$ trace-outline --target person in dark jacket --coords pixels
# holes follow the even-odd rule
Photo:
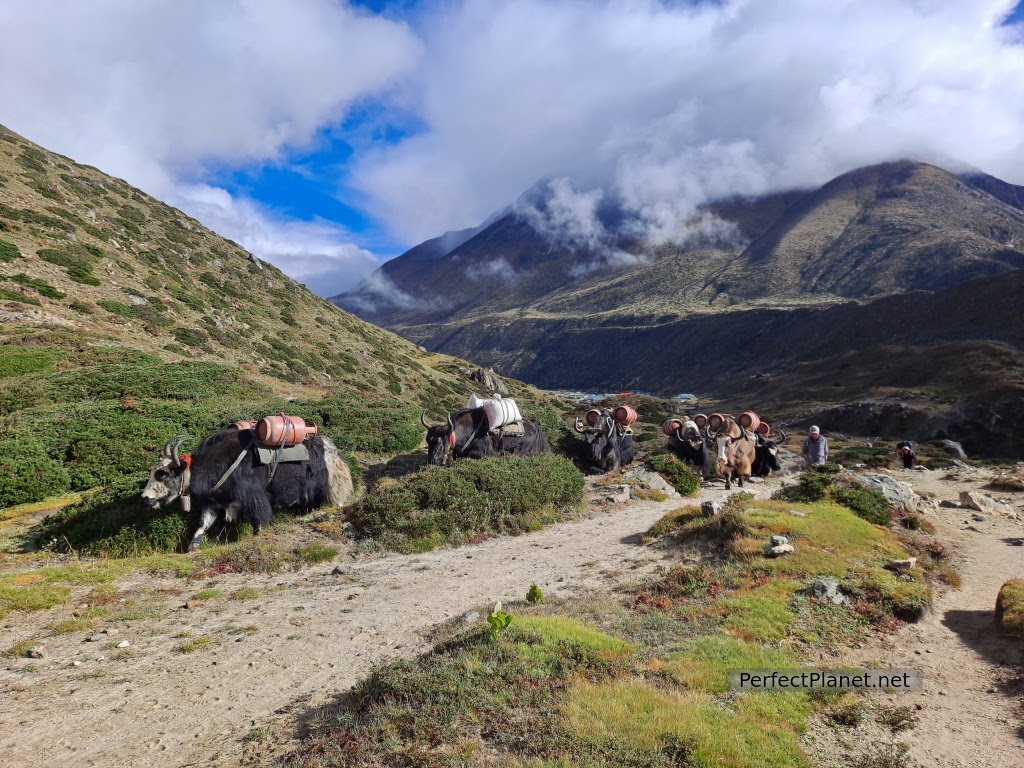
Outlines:
[[[909,441],[904,441],[897,444],[897,456],[901,459],[905,469],[912,469],[916,461],[916,454],[913,449],[913,443]]]

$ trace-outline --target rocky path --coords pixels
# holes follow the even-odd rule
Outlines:
[[[248,734],[294,705],[304,710],[330,701],[383,660],[414,655],[427,647],[426,633],[441,622],[500,600],[522,599],[532,581],[554,596],[648,574],[662,558],[661,552],[639,545],[639,536],[681,500],[662,502],[594,503],[586,516],[527,535],[492,539],[476,545],[419,555],[371,558],[344,556],[336,562],[284,575],[220,575],[213,584],[198,583],[183,591],[182,581],[137,575],[117,587],[146,590],[154,600],[163,600],[159,618],[117,624],[118,635],[86,643],[81,632],[49,639],[44,660],[20,660],[0,673],[0,765],[10,768],[53,766],[218,766],[238,764]],[[225,593],[192,609],[179,608],[188,596],[209,585]],[[16,630],[0,629],[0,647],[7,647],[33,630],[22,623]],[[229,598],[238,588],[258,588],[259,596],[244,601]],[[698,500],[723,498],[721,485],[703,489]],[[748,486],[757,496],[767,496],[777,483]],[[209,643],[189,654],[178,649],[204,637]],[[126,639],[131,647],[119,651],[115,646]]]
[[[845,660],[859,665],[876,660],[890,666],[921,668],[924,678],[922,692],[885,695],[889,705],[919,704],[919,725],[897,737],[911,746],[910,757],[917,765],[932,768],[1021,768],[1024,760],[1024,642],[1001,636],[994,626],[993,608],[1000,585],[1010,578],[1024,578],[1024,547],[1011,543],[1024,536],[1024,523],[1003,515],[986,515],[984,520],[974,520],[972,511],[939,507],[926,515],[936,525],[938,537],[954,550],[954,563],[962,578],[962,586],[939,595],[932,610],[922,621],[850,654]],[[961,490],[977,490],[981,483],[977,480],[944,480],[945,471],[901,472],[897,476],[920,492],[935,494],[938,499],[956,500]],[[1017,494],[1017,510],[1024,502],[1024,494]]]

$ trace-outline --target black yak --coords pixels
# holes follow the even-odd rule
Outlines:
[[[165,445],[163,458],[154,466],[142,495],[143,503],[152,508],[162,507],[180,498],[186,512],[191,510],[193,500],[201,515],[189,548],[198,547],[209,529],[222,513],[227,522],[246,522],[257,532],[272,521],[274,510],[292,508],[305,512],[326,505],[341,506],[354,491],[350,470],[334,444],[327,437],[317,436],[303,442],[308,451],[308,461],[282,461],[276,465],[261,463],[255,431],[232,426],[209,435],[190,456],[180,454],[179,449],[183,439],[171,439]]]
[[[421,413],[421,422],[426,429],[426,440],[428,452],[428,464],[445,465],[454,458],[481,458],[508,454],[522,456],[533,456],[550,452],[550,446],[543,432],[536,423],[528,419],[522,419],[522,435],[512,428],[490,431],[484,407],[464,409],[449,417],[447,423],[436,425],[429,425]]]

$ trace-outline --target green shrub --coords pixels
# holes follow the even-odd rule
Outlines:
[[[118,478],[110,485],[87,499],[44,518],[35,531],[44,547],[60,551],[69,551],[114,557],[126,557],[178,550],[182,545],[190,523],[176,503],[163,510],[150,510],[141,503],[140,494],[147,475],[137,473]]]
[[[0,240],[0,262],[8,263],[19,257],[21,255],[17,245],[5,240]]]
[[[458,460],[448,467],[431,467],[393,482],[380,484],[351,509],[350,519],[364,536],[378,539],[384,546],[402,551],[424,551],[445,543],[457,543],[479,533],[522,533],[561,518],[564,513],[577,508],[583,499],[584,477],[566,458],[549,454],[534,457],[499,457],[480,460]]]
[[[833,488],[830,496],[838,503],[850,509],[860,517],[874,524],[888,526],[892,521],[890,507],[885,497],[881,492],[865,488],[852,487],[848,488]]]
[[[40,279],[30,277],[22,272],[9,278],[11,280],[18,283],[32,288],[45,297],[58,300],[64,298],[65,294],[45,281]]]
[[[419,410],[398,401],[363,399],[349,395],[336,395],[319,401],[298,401],[289,405],[290,410],[317,423],[343,452],[359,451],[374,454],[387,455],[414,450],[421,444],[423,433],[419,420]]]
[[[825,499],[832,485],[832,477],[830,473],[819,471],[815,468],[809,468],[802,473],[798,485],[794,486],[787,486],[774,493],[773,498],[797,503],[811,503]]]
[[[51,458],[41,442],[31,437],[0,437],[0,508],[34,501],[66,492],[70,489],[70,476],[66,469],[57,461]]]
[[[207,340],[207,334],[201,330],[180,327],[174,329],[172,332],[178,342],[188,346],[197,347],[203,345]]]
[[[37,251],[37,255],[44,260],[66,269],[70,278],[82,284],[93,285],[99,285],[100,281],[92,274],[91,270],[96,258],[94,253],[86,246],[77,245],[71,248],[62,250],[52,249],[41,249]]]
[[[101,300],[96,302],[98,306],[113,314],[129,319],[137,317],[137,310],[135,306],[125,304],[120,302],[109,300]]]
[[[59,350],[52,348],[5,346],[0,346],[0,379],[10,377],[19,376],[52,368],[55,363],[63,358],[64,354]]]
[[[87,302],[75,299],[69,302],[69,307],[82,314],[94,314],[94,305]]]
[[[650,457],[649,462],[653,469],[660,474],[683,496],[693,496],[698,492],[700,485],[700,476],[673,454],[661,453]]]
[[[40,306],[40,302],[36,299],[19,292],[0,288],[0,300],[12,301],[29,305]]]

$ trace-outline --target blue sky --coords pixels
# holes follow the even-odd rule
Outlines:
[[[954,168],[976,168],[1024,184],[1024,34],[1007,25],[1024,22],[1024,5],[1003,0],[862,0],[824,3],[819,0],[668,2],[649,0],[297,0],[286,3],[209,2],[197,0],[92,0],[87,4],[45,0],[7,0],[0,4],[0,29],[20,29],[0,49],[0,69],[19,76],[0,78],[0,122],[47,147],[121,177],[189,213],[326,296],[353,287],[387,258],[428,237],[478,224],[542,179],[555,179],[551,209],[534,221],[552,236],[592,244],[607,240],[595,212],[603,196],[614,195],[651,242],[683,242],[700,222],[700,204],[716,197],[817,184],[859,165],[907,156]]]

